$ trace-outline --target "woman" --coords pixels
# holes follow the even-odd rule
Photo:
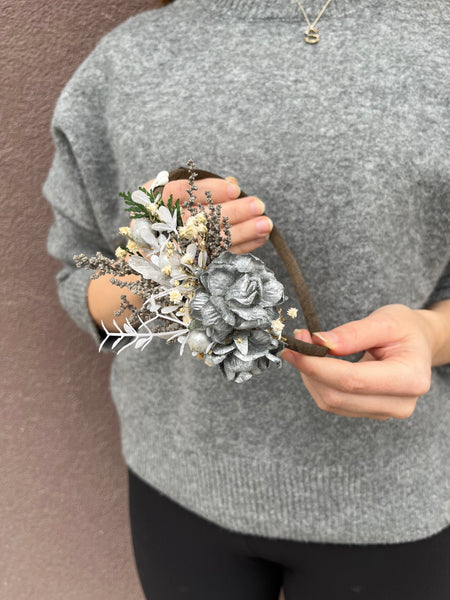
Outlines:
[[[448,4],[434,0],[381,6],[368,0],[342,0],[303,8],[293,0],[178,0],[164,8],[135,16],[104,37],[61,93],[52,122],[57,154],[43,191],[55,210],[55,223],[49,235],[49,252],[66,264],[58,276],[60,299],[74,320],[99,342],[98,324],[115,310],[117,289],[102,279],[89,283],[89,273],[73,269],[72,254],[113,253],[126,218],[117,193],[135,188],[163,169],[173,169],[193,157],[198,167],[235,177],[250,196],[237,200],[240,190],[233,181],[199,181],[198,198],[209,189],[232,221],[232,251],[257,253],[284,284],[291,301],[296,295],[266,236],[275,221],[302,267],[325,330],[312,337],[299,321],[298,337],[330,347],[330,357],[314,358],[283,350],[287,363],[241,385],[226,383],[217,371],[189,358],[180,360],[171,345],[155,344],[142,353],[124,352],[114,359],[110,389],[121,420],[122,453],[129,469],[131,526],[137,567],[147,598],[276,599],[282,586],[287,598],[348,598],[443,599],[449,596],[450,507],[449,432],[450,338],[450,217],[447,155],[450,120],[447,98],[449,75]],[[423,31],[424,17],[434,28],[433,49]],[[185,188],[171,182],[164,191],[185,198]]]

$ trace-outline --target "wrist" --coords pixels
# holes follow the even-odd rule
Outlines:
[[[431,366],[438,366],[450,363],[450,300],[445,300],[425,309],[420,309],[415,311],[420,317],[424,326],[424,332],[429,344],[431,355]]]

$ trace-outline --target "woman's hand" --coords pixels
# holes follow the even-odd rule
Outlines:
[[[314,333],[312,338],[307,330],[295,330],[296,337],[305,341],[328,346],[332,355],[343,356],[362,351],[366,351],[359,362],[353,363],[329,357],[311,357],[285,349],[280,355],[300,371],[303,381],[319,408],[327,412],[350,417],[362,417],[380,420],[391,418],[401,419],[408,418],[415,409],[418,398],[428,392],[430,385],[432,364],[441,364],[444,356],[448,358],[450,301],[446,300],[436,305],[442,309],[435,312],[431,310],[414,310],[399,304],[388,305],[378,309],[366,318],[348,323],[327,332]]]
[[[254,196],[238,198],[241,191],[235,178],[229,177],[224,180],[209,178],[194,182],[198,188],[195,192],[196,200],[206,206],[205,190],[211,192],[214,204],[222,204],[222,217],[228,217],[231,228],[231,237],[232,245],[229,251],[239,254],[251,252],[264,244],[267,240],[273,225],[272,221],[266,216],[262,216],[265,210],[263,202]],[[162,199],[166,203],[172,193],[174,200],[179,199],[181,207],[188,198],[189,181],[187,179],[169,182],[164,187]],[[154,179],[142,185],[147,189],[152,185]],[[190,216],[185,210],[184,219]]]

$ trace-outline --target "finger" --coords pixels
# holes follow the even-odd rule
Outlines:
[[[365,412],[359,408],[357,412],[340,408],[332,407],[322,400],[320,393],[320,391],[324,387],[317,384],[313,379],[302,373],[301,374],[304,383],[314,400],[321,410],[342,416],[354,418],[369,418],[377,420],[388,420],[389,416]],[[295,329],[294,332],[296,339],[311,343],[312,339],[308,329]]]
[[[377,420],[386,420],[392,416],[380,412],[380,409],[377,407],[376,411],[367,412],[363,409],[361,401],[357,406],[344,406],[343,401],[339,402],[335,400],[329,400],[330,396],[327,397],[327,392],[330,393],[330,390],[314,381],[314,380],[303,374],[301,374],[303,382],[317,405],[322,411],[342,416],[354,418],[369,418]]]
[[[294,329],[294,334],[295,338],[305,342],[308,343],[312,343],[312,338],[310,332],[306,329]]]
[[[399,360],[389,359],[382,361],[366,361],[354,363],[329,357],[312,357],[293,352],[289,355],[284,353],[289,351],[283,351],[282,356],[304,374],[312,378],[316,381],[338,391],[350,394],[398,396],[419,396],[425,394],[429,388],[429,378],[420,376],[422,367],[412,362],[405,364]]]
[[[243,243],[254,242],[261,240],[266,240],[266,239],[273,227],[273,223],[270,218],[264,216],[251,219],[236,225],[231,228],[231,241],[232,245],[242,245]]]
[[[418,397],[408,397],[364,396],[351,396],[347,394],[334,393],[324,397],[326,411],[345,416],[382,419],[392,418],[401,419],[409,418],[415,409]]]
[[[302,378],[305,385],[316,403],[323,411],[342,416],[358,418],[368,418],[378,420],[386,420],[390,418],[396,418],[401,419],[409,417],[415,409],[417,398],[412,398],[351,396],[347,394],[343,394],[322,386],[310,378],[302,374]]]
[[[208,178],[199,181],[195,180],[194,184],[197,189],[193,190],[197,202],[206,205],[207,203],[206,191],[211,192],[211,196],[214,204],[222,204],[238,198],[241,192],[240,188],[235,179],[226,180],[213,178]],[[184,179],[168,182],[164,188],[162,198],[165,203],[172,194],[174,201],[179,199],[181,207],[189,198],[188,191],[190,188],[188,179]]]
[[[259,198],[253,197],[242,198],[228,201],[222,207],[221,215],[228,218],[230,225],[235,225],[244,222],[261,215],[265,212],[265,205]]]
[[[236,254],[242,254],[249,253],[264,245],[268,240],[270,236],[266,236],[265,238],[261,238],[257,240],[254,240],[233,246],[229,247],[229,251]]]
[[[143,187],[148,191],[155,180],[155,178],[147,182],[142,185],[141,187]]]
[[[399,340],[401,336],[399,332],[399,321],[392,314],[382,310],[381,312],[375,312],[363,319],[352,321],[326,332],[317,332],[313,334],[314,342],[320,344],[325,345],[330,349],[330,353],[335,355],[342,356],[351,354],[373,348],[382,347]]]

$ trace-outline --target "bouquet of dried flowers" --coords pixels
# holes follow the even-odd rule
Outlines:
[[[297,317],[297,309],[289,308],[285,317],[280,306],[286,299],[283,286],[259,258],[251,254],[237,255],[227,251],[231,244],[230,226],[225,217],[221,217],[221,206],[214,204],[210,192],[206,192],[206,206],[196,201],[194,164],[189,160],[189,197],[183,206],[171,196],[165,204],[162,199],[162,190],[169,180],[168,171],[161,171],[148,190],[142,187],[132,193],[122,193],[131,219],[130,226],[121,228],[120,232],[127,241],[116,249],[117,261],[98,253],[93,259],[81,254],[74,257],[77,266],[95,270],[93,279],[109,273],[113,284],[128,289],[144,301],[140,308],[131,304],[124,294],[115,316],[119,316],[128,308],[131,314],[120,328],[114,319],[115,331],[108,331],[103,323],[105,336],[101,346],[113,337],[112,349],[120,345],[118,353],[131,346],[142,351],[155,338],[162,338],[168,343],[179,342],[181,355],[187,343],[193,355],[203,360],[207,366],[218,366],[228,380],[241,383],[265,371],[271,363],[281,367],[279,353],[287,343],[282,333],[286,319]],[[140,280],[133,282],[119,279],[128,274],[139,274]]]

